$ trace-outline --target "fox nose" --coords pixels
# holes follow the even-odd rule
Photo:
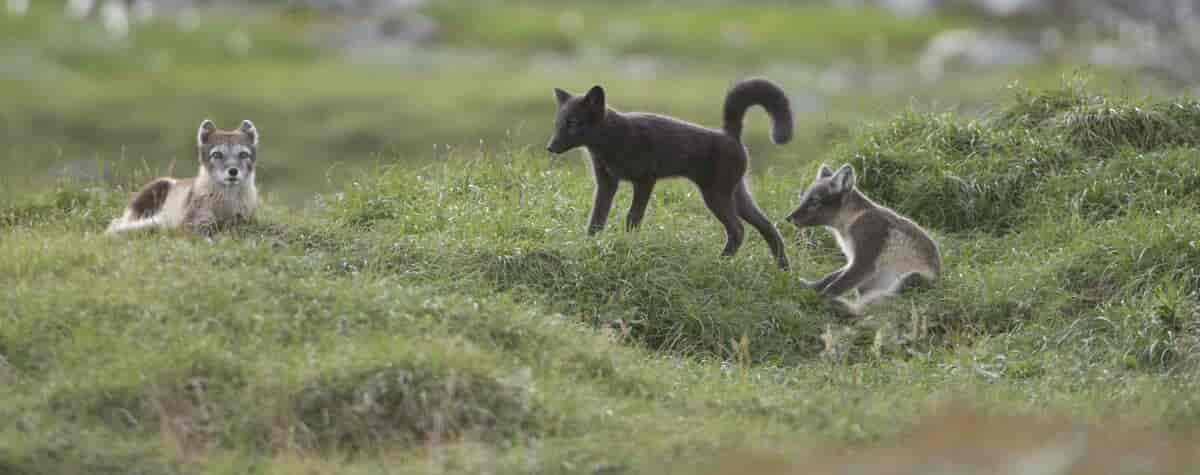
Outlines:
[[[238,169],[234,168],[230,168],[227,173],[231,177],[237,177],[238,175]]]

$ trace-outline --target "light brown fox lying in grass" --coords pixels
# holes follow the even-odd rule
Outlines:
[[[184,229],[211,238],[216,231],[252,219],[259,203],[255,181],[255,169],[260,134],[253,123],[246,119],[238,129],[230,131],[218,130],[211,120],[203,120],[196,137],[200,164],[197,176],[191,179],[159,178],[144,187],[132,200],[123,214],[108,226],[107,234],[116,234],[146,229]]]
[[[848,262],[846,266],[814,282],[803,281],[806,286],[837,302],[842,309],[854,315],[860,315],[865,307],[881,298],[898,293],[910,285],[922,280],[931,283],[940,276],[941,260],[938,245],[919,225],[890,209],[874,202],[857,189],[855,173],[851,166],[845,165],[836,172],[822,164],[813,183],[803,195],[800,205],[787,219],[798,227],[824,226],[832,232]],[[836,297],[852,289],[858,292],[858,301],[850,302]]]

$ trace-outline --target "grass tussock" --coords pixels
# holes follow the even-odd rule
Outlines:
[[[306,446],[353,450],[379,446],[381,442],[392,440],[413,444],[452,441],[468,433],[474,439],[493,442],[519,439],[525,434],[537,431],[535,410],[529,389],[518,384],[508,384],[486,374],[478,375],[458,371],[453,368],[437,371],[426,368],[383,368],[309,382],[296,397],[297,431],[309,439]]]
[[[1109,212],[1087,215],[1104,218],[1120,213],[1183,202],[1194,188],[1195,126],[1200,118],[1200,109],[1192,98],[1154,101],[1094,96],[1070,83],[1059,90],[1036,93],[1021,90],[1012,104],[982,119],[965,120],[943,114],[905,113],[880,127],[872,128],[833,152],[834,160],[852,163],[860,169],[863,187],[879,200],[904,210],[918,221],[951,233],[971,230],[1007,233],[1032,220],[1056,213],[1063,205],[1104,208]],[[1155,184],[1146,186],[1148,176],[1155,176]]]
[[[110,199],[107,193],[97,190],[91,190],[71,185],[64,185],[51,192],[36,194],[28,199],[13,203],[6,203],[0,207],[0,230],[11,228],[34,226],[68,218],[70,213],[87,213],[90,209],[113,204],[116,200]],[[93,220],[102,220],[102,217],[94,217]]]

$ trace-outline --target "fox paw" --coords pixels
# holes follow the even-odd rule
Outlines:
[[[826,300],[828,306],[838,318],[845,320],[855,319],[862,316],[862,309],[856,305],[839,298],[831,298]]]

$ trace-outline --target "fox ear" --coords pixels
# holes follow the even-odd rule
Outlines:
[[[848,164],[841,167],[833,176],[833,181],[838,191],[847,191],[853,189],[856,185],[856,177],[854,169]]]
[[[217,129],[213,121],[206,119],[202,121],[202,122],[197,133],[197,145],[202,146],[206,144],[211,136]]]
[[[820,179],[826,178],[834,175],[834,171],[826,164],[822,163],[820,166],[817,174],[817,178]]]
[[[606,105],[605,92],[601,86],[597,85],[590,89],[584,98],[582,103],[586,112],[592,123],[597,123],[603,120],[607,110]]]
[[[258,146],[259,140],[259,133],[255,125],[249,120],[243,120],[239,129],[243,134],[250,138],[253,146]]]
[[[572,95],[568,92],[562,89],[558,88],[554,88],[555,97],[559,105],[565,104],[568,100],[572,98]]]
[[[600,86],[596,85],[589,90],[584,99],[584,103],[590,107],[597,108],[603,108],[606,106],[605,93],[604,89]]]

